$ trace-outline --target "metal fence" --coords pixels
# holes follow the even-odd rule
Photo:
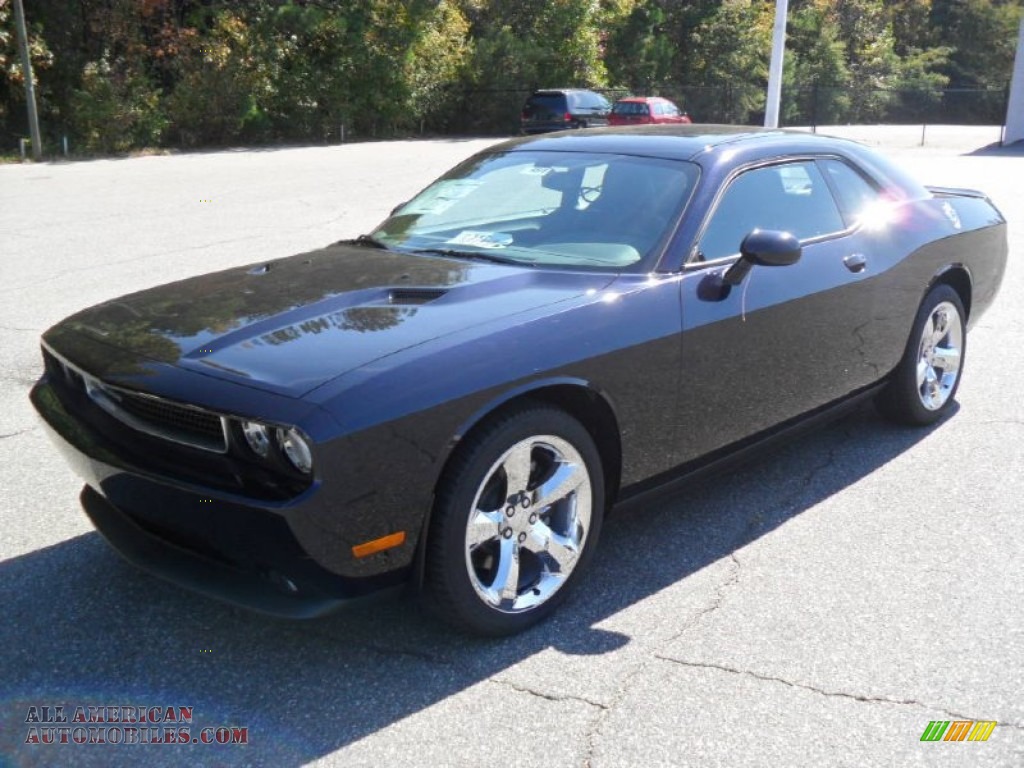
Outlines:
[[[781,111],[787,124],[794,125],[845,124],[864,124],[881,123],[895,125],[941,124],[976,125],[1002,125],[1005,119],[1008,100],[1008,88],[980,89],[958,88],[936,89],[844,89],[810,86],[792,88],[784,95]]]
[[[921,125],[926,124],[1001,125],[1005,122],[1009,88],[886,89],[844,88],[809,85],[784,88],[780,112],[782,125],[801,126],[860,124]],[[764,116],[765,90],[762,84],[723,83],[714,85],[682,85],[660,89],[655,93],[631,92],[624,89],[597,89],[612,101],[627,95],[659,95],[673,100],[697,122],[762,125]],[[518,131],[521,109],[531,90],[527,88],[510,89],[468,89],[450,93],[447,102],[450,108],[423,123],[425,130],[436,133],[505,134]]]
[[[800,85],[783,88],[779,123],[784,126],[815,127],[821,125],[1004,125],[1009,88],[886,89],[840,88],[816,85]],[[533,89],[525,87],[500,89],[469,89],[440,86],[428,101],[427,113],[412,121],[381,124],[371,117],[359,124],[346,124],[346,137],[354,140],[416,135],[507,135],[519,132],[521,109]],[[612,101],[627,95],[659,95],[673,100],[698,123],[761,125],[764,119],[765,91],[763,83],[734,81],[707,85],[678,85],[651,92],[596,88]],[[0,148],[14,152],[20,139],[28,135],[21,110],[5,114],[0,111]],[[58,153],[62,133],[52,128],[47,144],[52,154]],[[335,139],[318,136],[288,136],[290,141]]]

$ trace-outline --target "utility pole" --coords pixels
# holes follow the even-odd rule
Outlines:
[[[780,104],[786,29],[786,24],[788,13],[788,0],[776,0],[776,11],[773,35],[764,126],[768,128],[777,128],[779,121],[779,108]]]
[[[16,28],[22,63],[33,155],[34,159],[38,161],[42,156],[42,143],[39,125],[34,86],[34,79],[29,50],[26,24],[23,5],[23,0],[14,0]]]

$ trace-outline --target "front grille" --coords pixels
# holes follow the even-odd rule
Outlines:
[[[159,397],[107,385],[44,350],[44,361],[48,372],[55,378],[63,378],[64,386],[76,392],[84,394],[105,412],[127,426],[149,435],[196,448],[219,453],[227,452],[227,435],[225,419],[218,415],[194,406],[174,402]]]
[[[227,451],[226,425],[223,417],[195,407],[177,403],[153,396],[106,385],[90,377],[85,377],[85,388],[88,395],[94,402],[114,417],[133,428],[151,435],[201,449],[222,453]]]
[[[117,393],[120,397],[117,402],[124,410],[133,416],[154,425],[161,425],[165,428],[190,434],[215,442],[223,443],[224,433],[221,418],[205,411],[186,407],[160,399],[128,393],[123,390]]]

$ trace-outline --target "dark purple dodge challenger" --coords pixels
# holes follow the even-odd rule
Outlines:
[[[983,193],[921,186],[881,156],[855,143],[804,134],[699,125],[596,130],[509,141],[470,158],[403,205],[373,233],[312,252],[164,285],[86,309],[51,328],[43,337],[45,372],[30,395],[61,450],[86,482],[81,501],[100,532],[132,563],[178,583],[263,612],[294,617],[315,616],[356,598],[408,584],[422,590],[441,615],[464,629],[493,635],[517,632],[550,614],[584,573],[612,504],[663,483],[709,471],[870,396],[892,420],[927,425],[950,411],[963,368],[967,332],[994,300],[1007,258],[1006,221]]]

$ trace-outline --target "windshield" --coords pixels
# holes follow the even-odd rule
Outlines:
[[[522,150],[478,155],[454,169],[395,212],[371,236],[393,250],[433,253],[531,265],[634,271],[648,265],[679,216],[697,180],[698,167],[688,162],[610,154]]]

